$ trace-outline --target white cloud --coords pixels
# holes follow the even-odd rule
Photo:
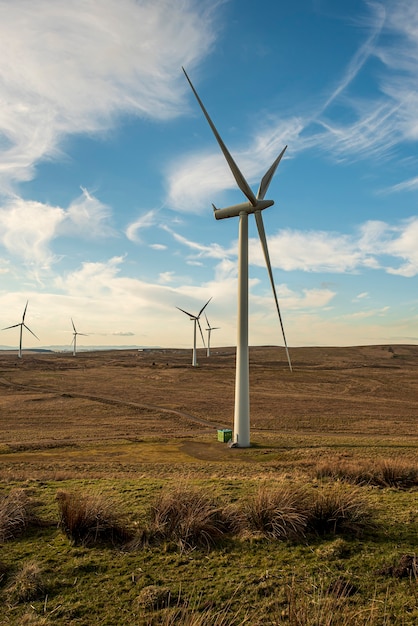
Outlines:
[[[418,189],[418,176],[417,176],[394,185],[386,190],[390,192],[413,191],[417,189]]]
[[[353,302],[364,300],[369,298],[369,293],[367,292],[360,292],[353,300]]]
[[[201,153],[189,155],[182,159],[177,159],[169,166],[167,176],[168,191],[166,204],[177,211],[197,213],[208,209],[213,204],[221,202],[222,193],[226,190],[237,189],[237,185],[230,170],[213,137],[213,153]],[[238,149],[229,148],[237,165],[249,184],[259,184],[261,178],[287,143],[295,141],[303,128],[299,119],[284,120],[269,118],[249,141],[249,147],[245,149]],[[202,115],[202,125],[207,124]],[[208,125],[208,133],[212,132]],[[247,200],[242,195],[242,201]]]
[[[394,237],[388,244],[387,253],[391,255],[406,261],[396,268],[388,268],[388,272],[392,274],[397,274],[406,277],[412,277],[418,275],[418,217],[410,219],[401,227],[394,232],[399,233],[399,237]]]
[[[263,112],[256,116],[258,128],[254,130],[250,139],[243,138],[242,143],[248,143],[249,149],[228,145],[237,164],[250,184],[256,183],[273,158],[287,142],[293,156],[302,151],[315,148],[338,160],[359,160],[368,156],[388,158],[394,146],[404,141],[414,142],[418,141],[418,97],[416,87],[418,79],[418,6],[406,0],[386,6],[379,2],[367,3],[371,13],[357,26],[368,29],[365,39],[348,63],[339,82],[330,89],[330,93],[323,96],[323,101],[313,113],[300,110],[296,116],[283,114],[280,119]],[[172,163],[167,172],[167,204],[176,210],[184,212],[206,210],[211,203],[222,202],[222,191],[236,189],[236,184],[222,155],[213,138],[211,152],[194,154]],[[351,87],[369,60],[377,57],[383,62],[384,70],[368,78],[374,89],[374,96],[359,98],[351,94]],[[417,184],[415,177],[394,186],[392,190],[415,189]],[[341,122],[341,106],[345,109],[349,121]],[[396,43],[388,43],[386,33],[396,37]],[[338,105],[338,117],[335,116],[334,105]],[[202,114],[202,125],[207,123]],[[222,128],[217,128],[222,136]]]
[[[0,208],[0,225],[1,229],[0,242],[15,259],[19,259],[30,268],[33,273],[39,278],[41,272],[49,269],[52,264],[60,260],[51,250],[51,242],[59,236],[72,236],[76,235],[85,238],[103,237],[115,234],[108,223],[110,216],[110,208],[83,188],[81,196],[74,200],[67,209],[35,201],[25,200],[17,196],[10,197]]]
[[[173,282],[174,278],[174,272],[172,271],[167,271],[159,274],[159,277],[158,282],[161,284],[167,284]]]
[[[155,225],[157,222],[156,218],[157,212],[156,210],[150,210],[142,215],[134,222],[129,225],[126,230],[126,235],[128,239],[132,241],[137,243],[141,242],[140,231]],[[156,247],[156,245],[153,246]]]
[[[102,0],[99,6],[95,0],[20,0],[16,2],[2,0],[0,4],[0,80],[2,105],[0,111],[0,138],[6,147],[0,158],[0,180],[4,189],[15,182],[31,179],[36,162],[46,157],[57,156],[62,138],[66,135],[79,132],[93,133],[109,128],[116,116],[126,112],[158,119],[165,119],[180,114],[186,89],[179,69],[182,64],[192,66],[207,53],[213,43],[216,30],[212,27],[219,2],[144,0],[140,3],[133,0]]]
[[[361,319],[381,317],[386,315],[385,314],[389,311],[390,307],[386,306],[379,309],[373,309],[362,311],[352,313],[342,316],[343,318],[355,320]]]
[[[19,257],[30,266],[45,268],[55,259],[49,249],[49,243],[56,235],[57,229],[65,219],[65,211],[61,208],[43,204],[33,201],[25,201],[15,196],[0,208],[0,214],[1,242],[13,257]]]
[[[74,234],[87,238],[108,236],[115,234],[108,223],[111,216],[111,208],[103,203],[86,189],[82,187],[82,194],[71,203],[66,211],[66,219],[62,226],[62,232],[67,235]]]
[[[268,246],[272,267],[288,271],[324,272],[329,273],[358,273],[365,269],[383,270],[388,273],[411,277],[418,274],[418,217],[413,217],[394,226],[382,221],[370,220],[359,226],[354,234],[346,234],[323,231],[306,231],[283,229],[268,237]],[[238,252],[236,241],[227,249],[216,244],[206,245],[190,240],[170,229],[166,228],[177,241],[192,251],[191,260],[207,258],[220,259],[230,267],[231,259],[236,257]],[[261,246],[258,238],[249,238],[249,262],[253,265],[265,267],[265,261]],[[404,261],[401,265],[397,264],[400,259]],[[392,258],[392,263],[388,264],[388,259]]]
[[[172,229],[166,226],[162,226],[162,228],[171,234],[176,241],[194,251],[193,260],[197,258],[208,257],[218,259],[222,259],[228,255],[228,252],[219,245],[215,243],[208,245],[201,244],[193,241],[179,234]]]

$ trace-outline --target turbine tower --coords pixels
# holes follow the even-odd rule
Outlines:
[[[197,362],[196,340],[197,338],[197,325],[199,328],[202,339],[203,344],[205,347],[205,343],[202,330],[199,319],[202,313],[212,298],[210,298],[202,308],[199,312],[198,315],[194,315],[184,310],[179,307],[175,307],[184,313],[189,316],[190,320],[194,321],[194,337],[192,359],[192,366],[195,367],[198,365]]]
[[[87,336],[86,334],[77,332],[77,331],[72,318],[71,319],[71,320],[73,328],[73,339],[71,343],[73,344],[73,356],[76,356],[76,348],[77,336],[79,335],[83,336]]]
[[[33,332],[25,323],[25,318],[28,304],[27,300],[22,317],[22,321],[20,323],[1,329],[3,330],[12,329],[10,328],[20,327],[19,341],[18,358],[22,358],[22,343],[23,327],[25,327],[35,338],[39,340],[39,338]]]
[[[210,357],[210,345],[211,333],[214,329],[215,330],[219,329],[219,327],[211,327],[208,319],[206,313],[205,314],[206,321],[207,323],[207,327],[206,329],[208,333],[207,353],[207,357]]]
[[[221,219],[239,216],[238,273],[238,296],[237,341],[235,396],[234,427],[232,443],[233,447],[250,447],[249,365],[248,324],[248,215],[254,214],[267,268],[282,332],[289,367],[292,372],[292,367],[288,349],[274,281],[261,211],[273,205],[274,201],[264,199],[269,186],[287,146],[281,152],[261,180],[257,195],[255,196],[220,136],[184,68],[182,68],[187,80],[214,135],[221,149],[238,186],[249,201],[222,209],[217,209],[213,204],[215,219]]]

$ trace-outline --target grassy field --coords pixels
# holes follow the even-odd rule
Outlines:
[[[122,351],[69,354],[25,354],[21,361],[13,354],[0,353],[0,624],[165,624],[214,625],[253,624],[328,625],[361,624],[412,625],[418,623],[418,490],[418,345],[339,348],[297,348],[292,350],[293,374],[288,371],[284,350],[268,346],[250,349],[252,448],[237,450],[217,441],[217,428],[232,427],[236,354],[232,348],[215,349],[209,360],[201,351],[198,368],[192,368],[190,350]]]

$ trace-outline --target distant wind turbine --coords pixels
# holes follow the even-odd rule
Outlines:
[[[206,313],[205,314],[206,321],[207,323],[207,327],[206,329],[208,333],[207,355],[208,358],[210,355],[210,346],[211,332],[220,328],[221,327],[211,327],[208,319]]]
[[[195,367],[197,366],[197,354],[196,347],[197,329],[197,325],[199,328],[203,344],[206,348],[201,326],[199,320],[202,313],[212,298],[211,297],[201,309],[198,314],[199,315],[194,315],[184,310],[179,307],[175,307],[184,313],[189,316],[190,320],[194,321],[194,337],[192,359],[192,366]]]
[[[22,343],[23,327],[25,327],[35,338],[39,340],[39,339],[35,334],[25,323],[25,318],[28,304],[27,300],[24,310],[22,318],[22,320],[20,323],[1,329],[3,330],[12,329],[10,328],[20,327],[19,344],[18,354],[18,358],[22,358]]]
[[[87,336],[86,334],[77,332],[77,331],[72,318],[71,319],[71,320],[73,328],[73,339],[71,343],[73,344],[73,356],[77,355],[76,354],[76,350],[77,336],[79,335],[83,336]]]
[[[257,195],[255,196],[220,136],[184,68],[182,68],[188,82],[213,133],[221,149],[238,186],[249,201],[222,209],[217,209],[213,204],[215,219],[221,219],[239,216],[238,276],[238,303],[236,376],[233,445],[239,447],[250,447],[249,366],[248,327],[248,214],[254,214],[269,276],[281,328],[290,372],[292,368],[276,291],[261,211],[273,205],[274,201],[264,199],[266,193],[287,146],[281,152],[262,178]]]

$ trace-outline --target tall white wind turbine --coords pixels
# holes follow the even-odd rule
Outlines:
[[[184,313],[189,316],[190,320],[194,321],[194,338],[193,345],[192,362],[192,366],[195,367],[197,366],[197,352],[196,348],[197,330],[197,325],[199,328],[203,344],[205,347],[205,343],[203,334],[199,319],[202,313],[212,298],[211,297],[201,309],[198,314],[199,315],[194,315],[184,310],[179,307],[175,307]]]
[[[215,219],[221,219],[239,216],[238,284],[237,348],[234,423],[234,428],[232,444],[237,447],[250,447],[249,366],[248,329],[248,214],[254,214],[269,276],[281,328],[290,371],[292,367],[288,349],[274,281],[261,211],[273,205],[274,201],[264,199],[266,193],[287,146],[281,152],[261,180],[257,195],[255,196],[220,136],[184,68],[182,69],[197,100],[224,155],[239,188],[249,201],[222,209],[214,208]]]
[[[71,343],[73,344],[73,356],[77,355],[76,354],[76,350],[77,336],[79,335],[83,336],[87,336],[86,334],[82,333],[80,333],[77,331],[72,318],[71,319],[73,330],[73,339]]]
[[[25,318],[28,304],[27,300],[22,317],[22,321],[20,323],[1,329],[3,330],[12,329],[10,328],[20,327],[19,342],[18,357],[22,359],[22,343],[23,327],[25,327],[35,338],[39,340],[39,339],[35,334],[25,323]]]
[[[206,329],[208,333],[207,353],[207,357],[211,356],[210,355],[210,348],[211,332],[220,328],[221,327],[211,327],[208,319],[206,313],[205,314],[206,321],[207,323],[207,327]]]

